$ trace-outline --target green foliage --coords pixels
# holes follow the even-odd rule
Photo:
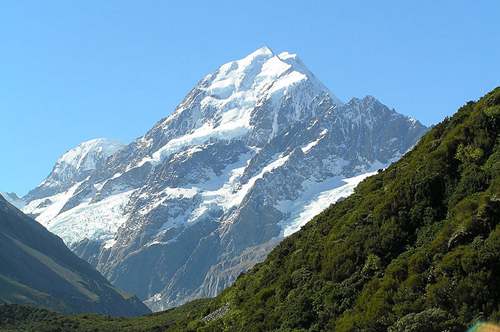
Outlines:
[[[500,88],[496,88],[476,103],[468,102],[452,117],[444,120],[423,137],[417,146],[397,163],[362,182],[351,196],[327,209],[275,248],[265,261],[239,277],[233,286],[214,299],[197,302],[161,314],[113,323],[125,332],[127,324],[137,327],[139,323],[163,322],[165,330],[234,331],[462,331],[478,320],[498,320],[500,316],[500,131]],[[201,318],[228,303],[230,310],[220,318],[206,321]],[[104,331],[110,319],[99,318],[98,331]],[[72,323],[85,324],[81,318],[57,318],[58,323],[68,319]]]
[[[465,146],[461,143],[458,147],[456,154],[456,158],[464,164],[475,163],[477,163],[483,157],[484,153],[482,149],[481,148],[468,145],[469,146]]]
[[[164,312],[148,315],[136,318],[124,318],[96,315],[98,314],[83,314],[70,316],[66,316],[43,309],[18,305],[0,305],[0,331],[5,332],[15,331],[38,332],[92,332],[96,331],[111,332],[121,331],[128,332],[144,332],[179,331],[196,331],[200,325],[200,318],[204,317],[210,310],[210,305],[207,305],[208,300],[197,300],[173,310],[168,310]]]

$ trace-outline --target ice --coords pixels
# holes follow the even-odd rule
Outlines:
[[[294,71],[276,81],[276,82],[269,91],[270,94],[274,94],[278,92],[281,92],[286,93],[286,89],[291,86],[303,80],[307,80],[307,76],[302,73],[301,73]]]
[[[240,114],[242,119],[236,117],[241,121],[231,121],[227,119],[228,115],[222,120],[223,122],[219,126],[214,128],[209,122],[190,134],[173,139],[155,152],[153,154],[151,158],[146,158],[139,166],[145,162],[150,162],[153,164],[157,164],[170,155],[188,146],[199,145],[206,142],[211,138],[215,138],[221,140],[230,140],[233,138],[242,136],[249,130],[249,119],[245,116]]]
[[[315,146],[321,141],[328,132],[327,128],[326,130],[325,128],[320,134],[319,138],[311,142],[305,146],[301,148],[303,153],[307,153],[306,154]]]
[[[66,191],[55,195],[34,200],[30,202],[23,208],[23,212],[27,214],[36,215],[36,220],[46,227],[50,224],[55,217],[59,214],[61,210],[70,198],[71,198],[82,182],[78,182],[71,187]]]
[[[305,184],[306,189],[302,194],[300,199],[292,201],[284,201],[280,202],[278,209],[289,216],[281,222],[282,231],[284,236],[288,236],[297,231],[310,220],[332,204],[336,202],[340,199],[349,196],[360,182],[366,178],[377,172],[369,172],[354,177],[342,179],[341,177],[334,177],[320,183],[316,183],[310,182]]]
[[[106,249],[109,249],[113,247],[115,245],[116,241],[115,239],[111,239],[109,240],[108,240],[104,242],[104,246],[102,246]]]
[[[85,202],[77,206],[54,217],[47,225],[48,230],[58,235],[69,245],[77,243],[85,239],[100,241],[107,241],[113,239],[117,230],[127,219],[127,215],[124,209],[128,201],[134,190],[124,192],[110,196],[103,200],[95,203]],[[108,241],[108,246],[112,243]]]

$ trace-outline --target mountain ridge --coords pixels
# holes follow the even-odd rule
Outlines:
[[[232,283],[238,274],[264,258],[266,253],[283,238],[297,230],[308,221],[311,211],[318,212],[351,193],[360,176],[385,167],[396,160],[415,144],[427,128],[417,121],[397,113],[373,98],[368,97],[345,104],[333,95],[305,66],[296,55],[285,52],[278,56],[268,49],[260,49],[243,58],[224,64],[201,80],[187,95],[172,114],[158,122],[141,137],[113,153],[93,170],[70,181],[64,190],[29,201],[23,211],[34,216],[51,231],[61,236],[72,250],[93,265],[117,286],[137,295],[156,310],[178,305],[196,297],[213,296]],[[139,273],[145,269],[152,272],[147,277]]]
[[[315,217],[300,230],[280,242],[265,260],[239,276],[235,283],[213,299],[196,300],[177,308],[138,319],[122,320],[96,316],[89,319],[76,316],[61,316],[46,312],[38,314],[36,309],[0,306],[0,312],[10,319],[3,326],[44,326],[52,328],[71,323],[79,325],[71,331],[85,331],[89,326],[98,331],[113,331],[121,328],[131,331],[153,331],[160,327],[167,331],[398,331],[461,332],[481,321],[500,321],[498,302],[500,292],[498,251],[500,247],[500,92],[500,86],[475,102],[469,102],[456,113],[431,129],[410,152],[387,168],[361,182],[351,196],[336,203]]]
[[[25,201],[31,201],[45,196],[49,196],[54,193],[67,190],[70,186],[83,179],[94,170],[99,167],[109,156],[115,153],[124,147],[124,145],[113,140],[102,138],[97,138],[82,142],[64,153],[56,162],[50,174],[35,188],[21,198]]]
[[[135,297],[126,295],[115,288],[86,262],[80,259],[67,248],[61,239],[49,232],[41,225],[25,215],[0,196],[0,233],[1,241],[0,259],[2,263],[0,270],[0,302],[5,303],[15,303],[36,305],[65,313],[92,312],[115,315],[128,316],[138,315],[147,313],[148,309]]]

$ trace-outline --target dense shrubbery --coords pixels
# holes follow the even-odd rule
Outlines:
[[[475,103],[468,103],[454,115],[432,129],[410,153],[384,171],[362,182],[353,195],[329,208],[309,222],[302,230],[283,241],[269,256],[266,261],[238,278],[237,282],[215,299],[195,302],[172,311],[133,320],[94,319],[91,326],[79,316],[68,319],[63,317],[39,319],[39,317],[13,318],[22,321],[63,324],[79,324],[79,331],[86,331],[83,326],[105,331],[114,326],[121,330],[159,329],[213,331],[462,331],[476,320],[500,320],[500,137],[500,87]],[[222,318],[206,322],[200,318],[228,303],[230,308]]]
[[[207,304],[208,300],[197,300],[178,308],[155,314],[148,315],[136,318],[118,318],[93,314],[83,314],[70,316],[66,316],[43,309],[23,306],[19,305],[8,305],[0,306],[0,331],[5,332],[17,331],[38,332],[113,332],[121,331],[128,332],[151,332],[174,331],[184,331],[192,324],[196,325],[209,311]]]

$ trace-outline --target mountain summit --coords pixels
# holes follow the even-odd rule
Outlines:
[[[161,162],[163,158],[186,147],[205,143],[212,139],[228,141],[243,138],[249,146],[262,146],[291,126],[299,122],[315,116],[321,102],[328,102],[333,106],[342,104],[302,63],[296,55],[284,52],[276,56],[268,47],[263,47],[241,59],[224,64],[213,73],[205,76],[180,104],[172,115],[161,121],[149,132],[144,137],[142,142],[148,142],[151,149],[146,157],[138,162],[138,166],[148,162],[153,164]],[[156,142],[160,136],[161,140]]]
[[[319,81],[294,54],[284,52],[277,55],[268,48],[262,48],[241,59],[227,63],[202,79],[188,94],[171,115],[161,120],[143,136],[124,147],[120,147],[90,170],[86,167],[69,167],[65,181],[53,174],[25,198],[28,204],[24,209],[62,238],[78,255],[91,263],[117,286],[137,295],[155,310],[167,308],[197,297],[214,296],[233,282],[238,275],[266,257],[267,253],[285,237],[300,229],[311,217],[339,199],[349,195],[360,180],[401,157],[427,129],[419,122],[395,112],[372,97],[352,100],[344,104]],[[78,165],[87,165],[78,158]]]
[[[62,155],[57,161],[51,172],[43,182],[33,190],[28,193],[24,198],[27,202],[38,198],[52,195],[66,190],[77,182],[82,180],[96,169],[102,166],[104,162],[108,157],[124,147],[123,144],[107,139],[99,138],[86,141],[71,149]]]

